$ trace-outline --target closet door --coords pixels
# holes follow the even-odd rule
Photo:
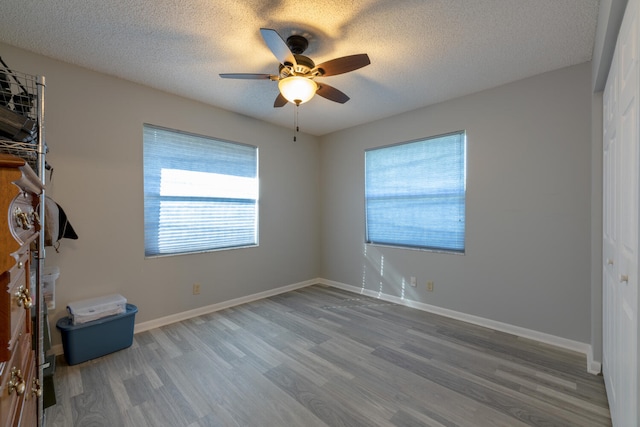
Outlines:
[[[620,372],[617,368],[616,360],[619,344],[618,330],[615,307],[619,304],[616,258],[617,258],[618,230],[617,220],[618,182],[617,176],[618,168],[616,163],[618,158],[616,139],[617,135],[616,116],[618,88],[617,67],[613,65],[609,76],[603,98],[603,244],[603,255],[604,259],[603,272],[603,372],[607,389],[610,408],[613,413],[617,403],[617,389]],[[617,63],[614,58],[613,64]]]
[[[638,292],[638,146],[640,141],[638,131],[639,112],[638,81],[640,74],[638,63],[638,9],[629,8],[634,12],[630,16],[629,25],[622,27],[620,37],[620,56],[619,60],[620,74],[620,92],[618,106],[619,122],[620,173],[619,177],[620,199],[618,216],[620,220],[618,284],[619,290],[619,300],[618,309],[620,325],[620,352],[619,356],[621,373],[618,400],[623,426],[628,418],[630,426],[637,426],[638,382],[638,317],[637,312]]]
[[[639,402],[638,359],[638,266],[639,152],[640,139],[639,130],[640,71],[638,59],[640,49],[638,44],[640,12],[639,0],[630,0],[627,9],[620,32],[604,100],[604,174],[603,250],[605,261],[603,273],[603,341],[604,347],[603,368],[614,426],[638,426],[640,422],[638,411]]]

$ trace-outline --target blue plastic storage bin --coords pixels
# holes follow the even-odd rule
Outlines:
[[[135,315],[138,311],[135,305],[126,303],[126,312],[82,324],[74,325],[69,317],[60,318],[55,325],[61,332],[65,359],[69,365],[74,365],[130,347],[133,342],[133,335],[135,320]]]

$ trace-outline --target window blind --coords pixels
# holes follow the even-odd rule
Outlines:
[[[366,216],[366,239],[368,243],[458,252],[465,252],[465,176],[466,172],[465,139],[464,131],[441,136],[365,151],[365,194]]]
[[[214,139],[144,124],[143,130],[144,184],[145,256],[153,256],[189,253],[256,245],[258,237],[257,229],[258,213],[258,178],[257,147]]]

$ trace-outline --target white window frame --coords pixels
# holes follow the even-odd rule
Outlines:
[[[369,244],[441,252],[464,254],[466,250],[466,134],[464,130],[441,135],[365,150],[365,243]]]
[[[151,125],[143,124],[145,247],[145,258],[207,252],[258,246],[259,198],[258,147]]]

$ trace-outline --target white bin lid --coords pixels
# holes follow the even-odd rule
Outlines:
[[[127,300],[122,295],[116,294],[106,296],[88,299],[69,303],[67,308],[72,317],[77,316],[84,316],[91,315],[103,312],[108,312],[114,310],[114,308],[118,308],[125,309]]]

